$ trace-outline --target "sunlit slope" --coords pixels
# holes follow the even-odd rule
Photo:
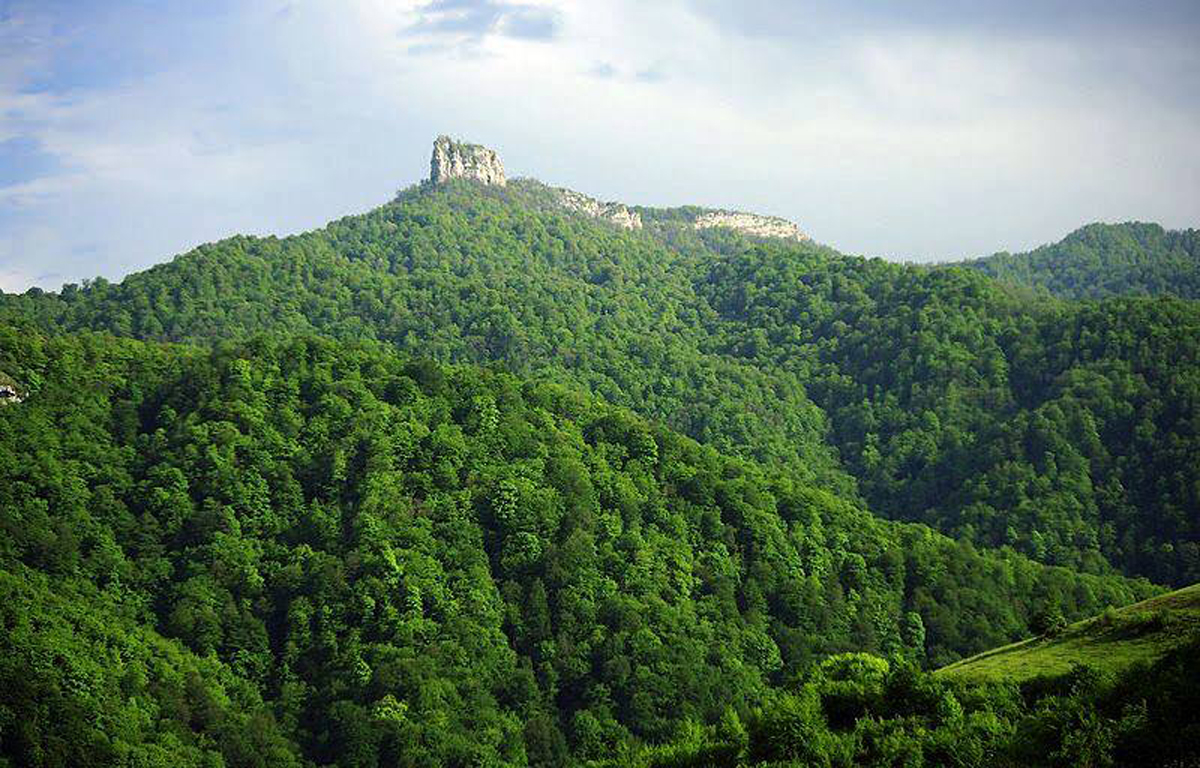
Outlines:
[[[1040,676],[1049,676],[1070,671],[1077,664],[1116,671],[1137,663],[1154,661],[1173,649],[1200,635],[1200,583],[1073,624],[1055,637],[1040,637],[995,649],[963,660],[939,670],[938,674],[963,680],[1007,680],[1017,682]]]
[[[923,523],[980,548],[1010,548],[1037,561],[1095,574],[1113,569],[1177,588],[1200,580],[1200,428],[1200,302],[1169,298],[1116,298],[1070,303],[1012,287],[967,269],[931,269],[847,256],[812,242],[748,238],[726,228],[693,229],[701,209],[638,210],[645,226],[635,231],[552,204],[552,191],[532,183],[501,186],[457,182],[413,187],[375,210],[288,238],[237,237],[205,246],[122,281],[0,296],[0,321],[55,334],[86,329],[154,341],[182,341],[205,346],[262,335],[313,334],[343,340],[374,339],[412,357],[499,367],[526,380],[552,381],[638,412],[723,453],[778,467],[843,499],[861,499],[878,516]]]
[[[1170,296],[1187,299],[1200,298],[1200,229],[1168,230],[1155,223],[1128,222],[1119,224],[1092,223],[1071,233],[1060,242],[1043,246],[1026,253],[1001,253],[959,264],[1006,282],[1042,289],[1056,296],[1073,299],[1093,299],[1118,296]]]

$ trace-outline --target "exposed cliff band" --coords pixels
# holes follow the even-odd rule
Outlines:
[[[619,202],[602,202],[572,190],[555,187],[554,191],[558,204],[563,208],[596,218],[603,219],[623,228],[630,229],[641,229],[643,224],[640,214]]]
[[[480,145],[454,141],[450,137],[443,135],[435,140],[431,162],[431,179],[436,185],[454,179],[463,179],[472,180],[491,185],[506,186],[506,178],[503,166],[496,152]]]
[[[699,229],[722,227],[734,230],[750,236],[789,239],[798,241],[809,240],[808,236],[801,231],[797,224],[782,218],[741,212],[721,211],[710,211],[700,215],[693,223],[694,228]]]
[[[457,179],[472,181],[488,185],[505,186],[507,181],[503,165],[496,151],[481,145],[452,140],[449,136],[443,135],[435,139],[430,169],[430,178],[433,183],[440,184]],[[795,223],[781,218],[734,211],[708,210],[701,213],[691,221],[691,226],[698,230],[717,227],[727,228],[753,237],[776,238],[801,241],[809,239]],[[625,229],[636,230],[643,228],[641,213],[619,202],[603,202],[569,189],[548,187],[554,204],[563,209],[605,221]]]

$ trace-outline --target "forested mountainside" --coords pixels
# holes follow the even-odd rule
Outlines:
[[[1039,565],[1012,551],[984,552],[916,525],[885,521],[786,470],[723,455],[622,409],[553,383],[523,381],[500,371],[401,357],[381,343],[261,337],[206,349],[86,333],[46,336],[27,327],[1,326],[0,369],[24,386],[24,402],[0,406],[0,746],[8,765],[550,765],[611,755],[675,736],[685,722],[737,722],[830,654],[849,650],[886,654],[899,663],[940,664],[1022,636],[1047,611],[1075,618],[1153,594],[1146,582]]]
[[[1176,586],[1200,577],[1200,305],[1176,299],[1119,298],[1087,303],[1066,302],[1009,288],[972,270],[918,268],[852,257],[809,242],[752,239],[726,229],[693,229],[701,209],[636,209],[645,227],[632,231],[557,207],[549,189],[535,182],[510,182],[506,188],[457,181],[413,187],[387,206],[285,239],[239,237],[205,246],[115,284],[101,280],[51,293],[0,296],[0,316],[54,332],[93,329],[144,339],[206,343],[268,331],[382,340],[409,354],[453,362],[494,362],[523,377],[562,382],[640,412],[723,452],[780,466],[844,498],[863,497],[873,512],[921,522],[984,546],[1008,545],[1040,561],[1101,573],[1108,565]]]
[[[1196,686],[1194,663],[1200,650],[1200,584],[1066,626],[1060,614],[1042,614],[1037,617],[1039,635],[1009,647],[996,649],[931,673],[918,670],[905,660],[893,661],[862,653],[835,654],[811,669],[798,684],[773,691],[764,704],[743,718],[729,715],[716,724],[688,723],[671,743],[637,747],[604,765],[642,768],[795,765],[815,766],[998,767],[1085,766],[1188,766],[1200,759],[1200,687]]]
[[[1200,644],[1196,639],[1156,660],[1116,672],[1081,666],[1064,675],[1035,679],[1019,686],[1011,683],[963,684],[866,654],[844,654],[828,658],[793,689],[775,691],[769,701],[744,719],[729,716],[711,727],[692,723],[671,743],[636,750],[599,764],[608,768],[765,768],[769,766],[960,768],[1060,768],[1084,766],[1131,766],[1165,768],[1195,765],[1200,756],[1200,690],[1195,683],[1195,660]]]
[[[1158,224],[1130,222],[1121,224],[1090,224],[1070,234],[1060,242],[1017,254],[1001,253],[959,264],[1007,282],[1042,289],[1063,298],[1101,298],[1115,296],[1169,296],[1200,300],[1200,230],[1166,230]]]

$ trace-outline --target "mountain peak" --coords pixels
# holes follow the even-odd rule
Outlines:
[[[429,177],[435,185],[458,179],[474,181],[487,185],[506,186],[507,180],[504,168],[496,151],[484,146],[454,139],[447,135],[439,135],[434,142]],[[692,228],[698,230],[716,227],[726,228],[752,236],[800,241],[809,239],[795,223],[781,218],[736,211],[707,209],[689,221]],[[550,192],[553,204],[562,209],[605,221],[624,229],[637,230],[644,226],[639,211],[617,201],[603,202],[571,189],[552,187],[533,182]]]
[[[478,181],[485,184],[501,186],[506,186],[506,178],[503,166],[497,153],[493,150],[480,145],[457,141],[446,135],[441,135],[435,139],[431,161],[431,181],[436,184],[444,183],[453,179],[464,179]]]

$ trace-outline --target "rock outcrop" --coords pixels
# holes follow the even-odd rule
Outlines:
[[[0,382],[0,407],[10,404],[14,404],[22,402],[23,396],[15,385]]]
[[[620,227],[628,229],[641,229],[643,225],[640,214],[619,202],[602,202],[572,190],[559,188],[553,190],[560,206],[568,210],[608,221]]]
[[[455,141],[443,134],[435,140],[431,162],[431,181],[438,184],[454,179],[463,179],[472,180],[491,185],[505,186],[506,178],[503,166],[496,152],[483,146]]]
[[[484,146],[457,141],[443,134],[434,141],[429,177],[435,185],[458,179],[469,180],[489,185],[506,186],[508,181],[498,153]],[[795,223],[781,218],[727,210],[709,210],[701,213],[690,222],[696,230],[719,227],[728,228],[750,236],[801,241],[809,239]],[[539,182],[530,182],[549,193],[548,203],[566,210],[608,222],[623,229],[636,230],[644,228],[641,214],[618,201],[603,202],[570,189],[547,187]],[[518,185],[527,180],[517,179],[513,183]]]
[[[796,224],[783,218],[741,212],[723,211],[709,211],[698,216],[693,224],[694,228],[699,229],[718,227],[728,228],[752,236],[788,239],[798,241],[809,240],[808,235],[804,234]]]

